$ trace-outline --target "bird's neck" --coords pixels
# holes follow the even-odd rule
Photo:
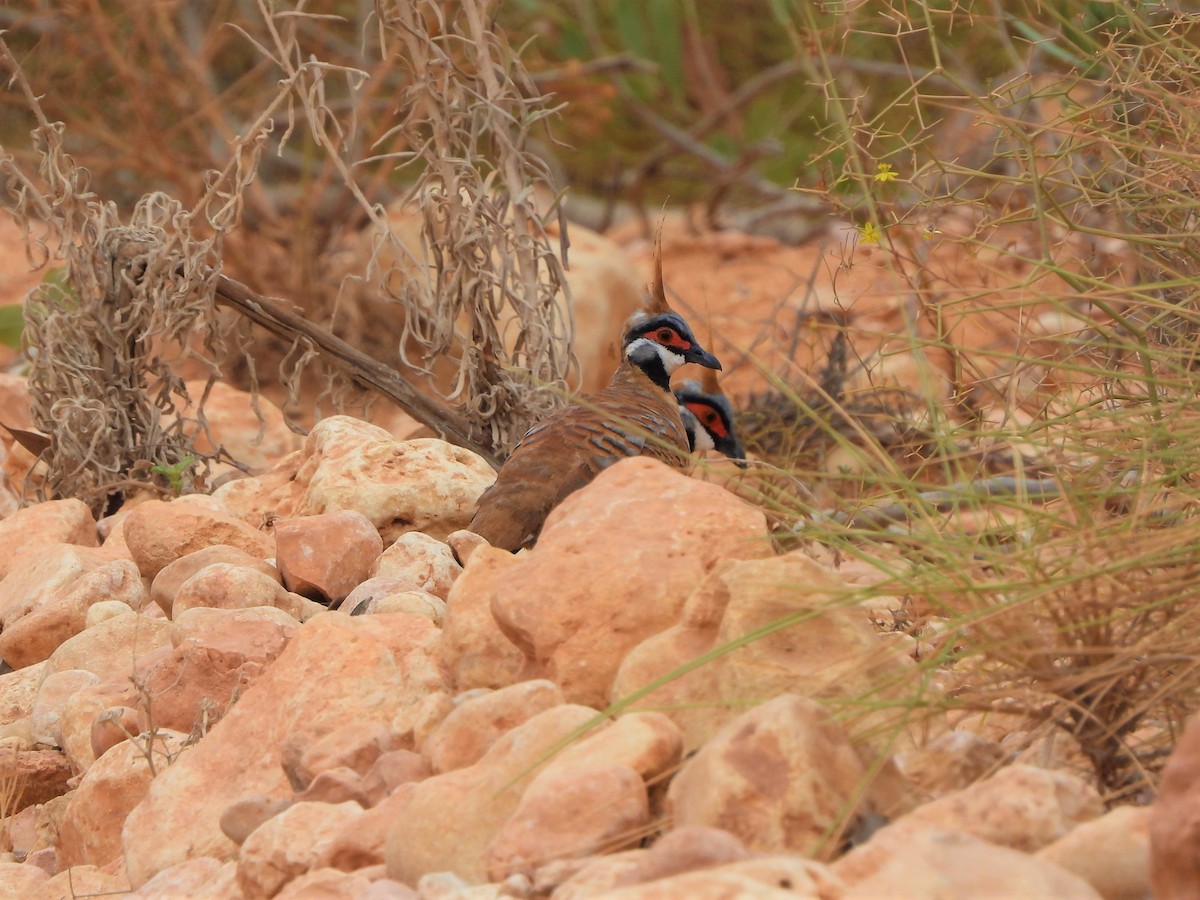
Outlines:
[[[670,374],[661,353],[657,346],[648,341],[641,341],[631,345],[627,350],[625,356],[628,367],[639,371],[664,392],[670,393]]]

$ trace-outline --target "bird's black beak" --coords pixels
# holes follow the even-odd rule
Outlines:
[[[696,363],[707,368],[718,370],[722,370],[722,365],[716,356],[702,347],[698,344],[693,344],[684,354],[684,359],[688,362]]]
[[[745,458],[745,451],[735,436],[729,435],[714,442],[717,450],[724,454],[728,458],[732,459],[739,468],[746,468],[748,464]]]

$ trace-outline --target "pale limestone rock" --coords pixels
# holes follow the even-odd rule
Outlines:
[[[11,672],[0,674],[0,726],[4,726],[29,716],[39,687],[44,676],[44,663],[39,663]]]
[[[144,796],[155,773],[165,770],[179,753],[187,735],[160,729],[152,738],[148,735],[121,742],[96,759],[84,775],[66,808],[59,829],[58,849],[60,862],[65,866],[82,865],[105,866],[121,855],[121,829],[130,811]]]
[[[81,689],[72,694],[63,705],[60,722],[61,746],[76,771],[85,771],[96,758],[94,734],[97,729],[97,719],[112,709],[128,709],[132,718],[122,718],[122,712],[115,713],[114,723],[121,722],[130,725],[132,734],[138,731],[136,708],[139,701],[137,690],[127,678],[112,682],[97,683],[94,687]],[[101,742],[105,750],[129,736],[121,733],[114,727],[106,732]]]
[[[616,671],[633,646],[677,623],[685,599],[720,562],[771,556],[764,514],[718,486],[694,480],[654,459],[639,457],[622,460],[599,474],[590,484],[566,498],[549,516],[535,548],[515,557],[516,563],[490,586],[491,611],[500,627],[526,655],[525,677],[547,677],[559,685],[568,701],[606,707]]]
[[[370,578],[358,585],[337,607],[338,611],[351,615],[403,612],[424,615],[440,628],[444,623],[446,612],[445,602],[438,597],[424,590],[410,587],[406,581],[388,578]]]
[[[473,884],[487,881],[483,857],[485,849],[516,808],[526,787],[535,775],[535,767],[552,748],[598,714],[590,708],[562,704],[545,711],[518,726],[496,741],[475,765],[431,777],[415,784],[403,817],[397,819],[388,835],[386,857],[388,876],[410,885],[429,872],[454,871]],[[446,834],[456,835],[452,842],[441,839]]]
[[[788,618],[796,623],[765,635],[715,659],[645,696],[639,704],[664,708],[684,730],[688,749],[696,748],[740,712],[739,702],[754,702],[789,691],[805,697],[904,697],[913,662],[880,640],[862,613],[843,600],[853,590],[839,576],[797,551],[781,557],[732,563],[713,571],[688,598],[679,623],[641,642],[622,662],[612,688],[612,701],[629,695],[709,651]],[[870,723],[879,728],[895,728],[880,712]]]
[[[358,585],[368,578],[383,549],[383,543],[374,525],[362,514],[352,509],[302,517],[277,519],[274,524],[276,547],[275,560],[285,587],[290,591],[329,605],[340,603]]]
[[[531,876],[538,864],[555,859],[586,856],[608,850],[626,849],[637,845],[651,819],[646,785],[638,773],[622,764],[540,774],[525,791],[517,808],[499,830],[485,851],[488,880],[496,883],[518,873]]]
[[[193,551],[166,565],[153,579],[149,598],[173,619],[172,609],[175,596],[182,584],[202,569],[214,563],[225,563],[258,570],[282,584],[281,576],[276,568],[262,559],[234,546],[219,544]]]
[[[1149,828],[1151,881],[1155,897],[1159,900],[1191,900],[1196,896],[1195,889],[1200,882],[1200,717],[1194,716],[1189,722],[1171,754],[1160,778],[1157,797],[1151,809]]]
[[[291,616],[276,608],[264,607],[236,610],[196,607],[178,612],[179,620],[170,627],[172,646],[139,661],[144,669],[144,686],[151,700],[149,709],[142,703],[143,727],[155,725],[187,732],[210,729],[282,651],[299,626]]]
[[[843,896],[846,900],[873,900],[884,897],[900,900],[942,900],[946,898],[994,897],[1028,898],[1043,897],[1058,900],[1100,900],[1100,895],[1081,878],[1051,863],[1006,847],[991,844],[967,833],[935,830],[919,830],[909,834],[903,844],[896,846],[879,868],[865,878],[852,882]],[[841,866],[835,864],[832,869],[848,881]]]
[[[240,848],[237,875],[238,883],[248,900],[275,896],[285,884],[315,866],[336,834],[350,823],[363,816],[363,809],[354,803],[331,804],[299,802],[268,820],[250,834]]]
[[[564,702],[562,693],[554,683],[546,680],[531,680],[463,699],[433,731],[420,747],[434,771],[440,773],[474,764],[500,736],[538,713]]]
[[[35,601],[22,613],[13,614],[16,595],[6,592],[6,586],[25,581],[16,574],[0,584],[0,604],[2,602],[3,630],[0,634],[0,656],[16,669],[45,659],[66,639],[84,630],[89,609],[100,601],[119,600],[132,610],[141,609],[146,603],[146,592],[136,566],[130,560],[116,560],[93,567],[98,552],[60,545],[57,553],[45,547],[58,561],[54,572],[47,572],[48,583],[35,594],[24,594],[26,601]],[[83,568],[77,578],[70,578],[68,573],[76,570],[77,566]],[[35,564],[34,571],[45,571]],[[69,588],[63,580],[69,578]]]
[[[872,875],[891,858],[903,853],[916,834],[934,832],[968,835],[993,844],[1031,853],[1061,838],[1079,825],[1101,815],[1104,811],[1103,804],[1095,788],[1082,778],[1067,772],[1011,764],[989,778],[956,792],[926,803],[877,831],[866,843],[856,847],[837,861],[832,867],[847,881],[858,882]]]
[[[743,714],[723,728],[687,762],[668,788],[668,813],[676,826],[703,826],[726,829],[751,849],[764,852],[792,851],[827,860],[837,847],[829,838],[856,797],[866,773],[857,753],[823,707],[812,701],[786,693]]]
[[[136,611],[127,603],[119,600],[101,600],[88,607],[85,617],[84,628],[92,627],[117,616],[128,615],[135,615]]]
[[[180,498],[174,501],[148,501],[136,507],[124,521],[123,531],[130,554],[144,577],[153,579],[169,564],[199,549],[219,544],[237,547],[257,559],[267,559],[274,551],[273,542],[267,534],[219,510],[215,504]]]
[[[0,900],[27,900],[39,886],[49,879],[49,875],[45,870],[33,865],[27,865],[14,862],[0,862]]]
[[[160,873],[137,890],[122,896],[124,900],[223,900],[242,900],[236,881],[236,863],[231,861],[224,862],[207,857],[197,857],[185,861]]]
[[[1038,851],[1036,856],[1077,875],[1086,881],[1106,900],[1149,900],[1155,895],[1150,883],[1149,850],[1149,829],[1152,816],[1150,807],[1120,806],[1098,818],[1079,825],[1062,837]]]
[[[481,547],[490,546],[484,538],[466,529],[460,529],[447,536],[446,541],[454,557],[462,566],[466,566],[471,555]]]
[[[450,589],[462,571],[462,567],[455,558],[451,548],[445,543],[420,532],[409,532],[398,537],[377,559],[370,573],[371,577],[387,577],[405,581],[444,600],[448,597]]]
[[[282,411],[266,397],[260,395],[256,397],[221,381],[215,381],[210,385],[200,379],[185,382],[188,395],[197,403],[204,396],[204,414],[206,427],[201,427],[198,421],[189,421],[186,432],[199,452],[213,452],[219,447],[244,466],[257,469],[274,464],[281,458],[299,448],[302,438],[288,427]],[[196,416],[192,404],[179,408],[179,414],[190,418]]]
[[[77,499],[62,499],[33,504],[18,510],[0,520],[0,579],[4,579],[10,572],[27,564],[18,558],[39,545],[56,544],[78,545],[85,548],[92,548],[97,546],[96,523],[87,505]]]
[[[384,429],[344,416],[333,416],[316,423],[296,458],[288,457],[277,466],[285,473],[238,480],[222,486],[212,495],[230,508],[254,515],[305,516],[350,509],[363,513],[376,527],[387,544],[409,531],[420,531],[439,539],[468,523],[476,499],[494,480],[494,470],[476,454],[432,438],[396,442]]]
[[[513,555],[485,544],[473,553],[463,575],[456,580],[447,597],[446,610],[438,652],[439,658],[457,689],[463,691],[479,688],[501,688],[520,680],[525,664],[525,655],[501,630],[492,613],[491,598],[494,592],[520,569],[520,561]]]
[[[143,655],[170,644],[171,623],[139,614],[135,616],[123,616],[107,620],[85,630],[63,642],[48,658],[44,670],[45,678],[55,672],[71,669],[84,669],[93,673],[103,682],[123,680],[144,674],[136,661]]]
[[[25,636],[34,643],[28,648],[5,636],[25,618],[45,608],[57,608],[59,598],[66,594],[83,576],[104,564],[96,549],[62,543],[39,543],[18,554],[9,573],[0,583],[0,646],[13,658],[4,660],[17,669],[45,659],[59,643],[73,633],[68,631],[44,640],[35,634]],[[78,608],[79,627],[82,628],[83,608]]]
[[[194,574],[181,584],[175,595],[172,605],[172,616],[194,608],[205,607],[230,610],[268,606],[277,608],[287,612],[299,621],[324,608],[292,593],[269,575],[257,569],[226,563],[212,563]],[[310,612],[310,606],[317,607]]]
[[[437,632],[429,621],[416,616],[396,615],[352,618],[332,615],[315,618],[297,630],[285,649],[208,734],[154,781],[147,795],[126,820],[123,838],[127,870],[135,886],[143,883],[159,871],[197,854],[226,860],[236,854],[236,845],[220,831],[220,816],[232,802],[248,796],[287,797],[293,792],[281,765],[284,742],[312,742],[346,724],[362,720],[391,720],[445,687],[431,653]],[[174,813],[181,809],[189,810],[185,818]]]
[[[43,882],[33,891],[24,900],[66,900],[66,898],[80,898],[100,895],[123,895],[129,890],[129,880],[122,874],[113,874],[93,865],[81,865],[62,871]]]
[[[31,711],[31,737],[35,742],[54,747],[61,747],[63,743],[61,722],[66,702],[76,691],[99,684],[100,679],[90,671],[74,669],[52,672],[44,678],[38,689]]]

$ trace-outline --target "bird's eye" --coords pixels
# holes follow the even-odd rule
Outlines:
[[[674,339],[675,334],[671,329],[663,328],[657,332],[656,337],[658,341],[665,344],[670,342]]]
[[[719,418],[716,413],[710,410],[705,414],[704,419],[705,423],[710,426],[718,424]]]

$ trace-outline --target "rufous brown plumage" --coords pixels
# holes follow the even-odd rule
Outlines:
[[[536,424],[522,438],[498,472],[496,482],[480,498],[469,528],[494,546],[515,552],[536,542],[548,513],[571,493],[587,484],[601,471],[621,459],[641,455],[652,456],[681,469],[689,464],[689,442],[670,383],[670,374],[687,361],[712,369],[720,369],[719,360],[699,344],[686,321],[667,304],[662,282],[660,261],[656,259],[655,282],[648,311],[636,314],[628,323],[622,340],[623,360],[605,389],[585,397]]]

